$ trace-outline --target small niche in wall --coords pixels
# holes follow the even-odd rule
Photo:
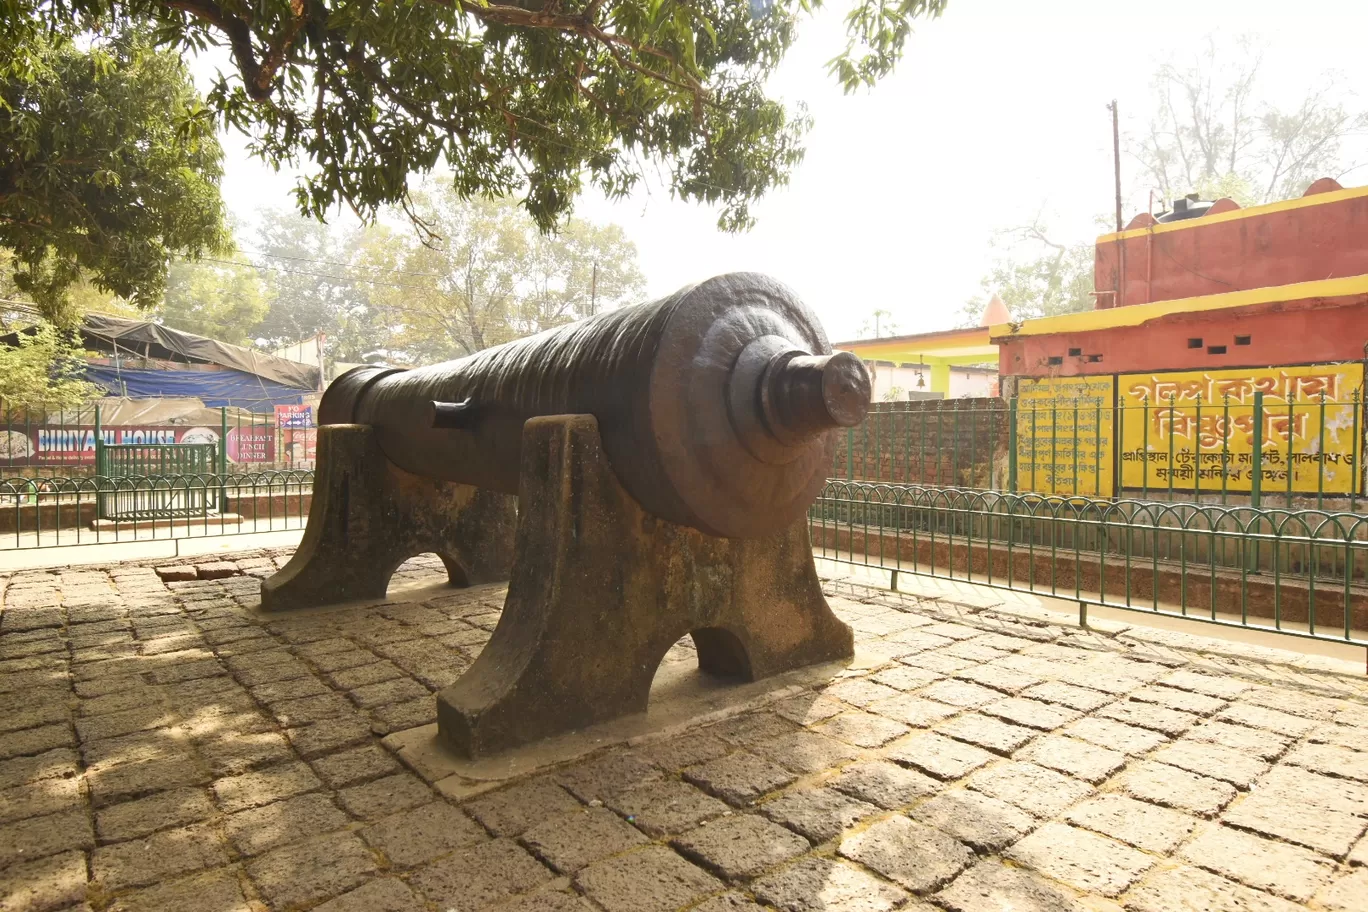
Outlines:
[[[1103,355],[1099,353],[1100,354],[1091,354],[1086,357],[1087,363],[1101,363],[1103,360]]]
[[[1189,338],[1187,341],[1187,347],[1190,349],[1199,349],[1203,347],[1203,339],[1199,338]]]
[[[1047,360],[1047,366],[1058,366],[1063,364],[1063,356],[1050,356]]]
[[[1247,346],[1251,344],[1252,338],[1250,335],[1236,335],[1234,338],[1234,344],[1237,346]]]
[[[1207,347],[1207,353],[1213,355],[1222,355],[1227,353],[1227,347],[1224,345],[1212,345]]]
[[[1068,356],[1073,357],[1078,357],[1082,355],[1082,351],[1081,348],[1068,348]]]

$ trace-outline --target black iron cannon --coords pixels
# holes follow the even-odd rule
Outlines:
[[[488,581],[511,569],[504,611],[494,635],[467,673],[438,696],[439,726],[446,741],[472,757],[644,709],[656,666],[673,643],[691,633],[703,671],[749,680],[852,654],[851,631],[831,614],[819,589],[805,518],[832,465],[834,429],[856,425],[870,406],[870,379],[861,361],[850,353],[834,353],[812,312],[781,284],[756,274],[731,274],[691,286],[661,300],[613,311],[447,363],[411,370],[363,367],[338,377],[322,399],[316,488],[305,538],[291,563],[263,585],[263,607],[273,610],[384,595],[389,576],[404,558],[430,550],[441,555],[455,584]]]
[[[394,464],[416,475],[517,494],[524,423],[531,417],[588,413],[596,418],[608,458],[622,485],[650,514],[720,537],[755,537],[783,529],[804,515],[827,476],[832,462],[830,429],[858,425],[870,404],[870,380],[862,362],[850,353],[833,354],[815,316],[785,287],[763,276],[739,273],[716,278],[648,304],[624,308],[445,363],[409,371],[361,366],[336,379],[321,402],[320,424],[365,424],[374,428],[380,448]]]

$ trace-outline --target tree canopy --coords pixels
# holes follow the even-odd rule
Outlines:
[[[170,327],[203,335],[233,344],[249,344],[253,331],[262,321],[270,307],[266,289],[256,269],[220,259],[178,261],[170,267],[165,296],[157,315]]]
[[[501,0],[416,0],[406,3],[374,3],[367,0],[258,0],[249,4],[219,0],[2,0],[0,30],[109,22],[152,22],[160,40],[183,50],[225,45],[236,71],[220,78],[207,100],[224,118],[254,136],[254,149],[270,163],[307,162],[312,165],[296,196],[302,212],[319,215],[342,203],[367,218],[387,204],[407,205],[408,175],[428,172],[445,159],[458,195],[517,196],[544,230],[565,214],[586,180],[612,196],[627,194],[653,164],[661,166],[674,193],[686,199],[721,204],[721,225],[734,230],[750,223],[752,201],[785,179],[800,157],[807,116],[767,96],[764,83],[793,43],[800,18],[821,5],[821,0]],[[846,18],[850,46],[829,67],[847,91],[871,84],[890,72],[902,54],[915,18],[939,15],[947,0],[856,0]]]
[[[85,278],[100,289],[147,306],[160,299],[169,260],[178,253],[197,254],[221,245],[226,238],[218,186],[221,157],[213,117],[201,104],[178,54],[153,49],[150,39],[135,29],[110,37],[86,35],[79,46],[67,36],[69,29],[46,33],[32,23],[14,23],[14,4],[0,2],[0,245],[13,252],[13,281],[18,290],[35,301],[49,318],[70,323],[79,309],[71,305],[70,290]]]
[[[436,230],[439,241],[426,243],[414,232],[370,236],[360,263],[391,280],[375,284],[369,289],[373,319],[387,327],[390,346],[416,361],[434,361],[467,355],[496,344],[564,324],[602,310],[641,300],[646,284],[636,262],[636,249],[619,227],[572,219],[554,234],[543,234],[525,212],[509,201],[461,200],[447,187],[417,194],[418,215]]]

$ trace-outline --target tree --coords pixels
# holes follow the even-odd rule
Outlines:
[[[1006,254],[999,257],[981,281],[982,293],[968,300],[961,311],[960,325],[966,327],[979,326],[986,304],[994,293],[999,294],[1010,311],[1013,320],[1023,320],[1093,309],[1094,249],[1092,244],[1064,244],[1051,239],[1046,226],[1038,221],[1032,225],[1001,232],[994,243],[1006,246]]]
[[[219,247],[226,239],[218,187],[221,157],[213,119],[195,92],[184,64],[175,53],[155,50],[147,37],[133,29],[111,37],[101,34],[84,37],[82,50],[60,30],[48,35],[32,24],[12,23],[13,3],[0,11],[0,244],[14,253],[13,283],[51,318],[66,324],[77,318],[68,293],[84,278],[100,289],[145,306],[160,299],[170,258],[179,253],[194,255]]]
[[[898,331],[899,325],[893,318],[893,313],[886,309],[874,309],[862,324],[858,334],[861,339],[879,338],[895,335]]]
[[[1145,176],[1168,201],[1194,191],[1209,199],[1228,195],[1243,206],[1299,196],[1314,179],[1326,176],[1338,178],[1363,162],[1345,161],[1344,140],[1368,130],[1368,111],[1350,110],[1348,97],[1331,74],[1322,74],[1295,108],[1283,110],[1261,97],[1261,50],[1247,38],[1224,44],[1208,35],[1197,53],[1184,62],[1173,58],[1159,67],[1152,80],[1154,112],[1145,131],[1129,138],[1130,151],[1144,169]]]
[[[652,165],[661,164],[673,192],[686,199],[721,204],[720,224],[731,230],[749,225],[751,202],[785,180],[801,156],[806,112],[792,112],[765,94],[765,82],[794,42],[799,18],[820,5],[820,0],[692,0],[664,3],[659,0],[416,0],[407,3],[359,4],[338,0],[259,0],[247,4],[217,0],[11,0],[0,6],[0,29],[36,30],[104,19],[155,21],[160,39],[185,51],[221,42],[230,49],[237,73],[221,77],[208,99],[226,121],[254,135],[256,151],[272,164],[309,160],[313,168],[296,192],[300,210],[318,216],[343,203],[367,218],[389,204],[408,205],[407,175],[428,172],[445,159],[458,195],[519,195],[539,226],[546,230],[567,212],[586,180],[614,197],[628,193]],[[939,15],[947,0],[856,0],[846,19],[850,44],[828,67],[848,91],[872,84],[891,71],[902,54],[914,19]]]
[[[260,276],[255,268],[214,261],[179,261],[171,266],[164,300],[158,313],[165,325],[233,344],[248,344],[253,330],[266,315],[270,306]]]
[[[40,319],[19,329],[15,346],[0,345],[0,400],[8,407],[42,404],[50,408],[69,408],[99,396],[101,390],[83,379],[84,368],[78,335],[72,331],[60,329],[48,321]]]
[[[544,236],[527,214],[509,201],[461,200],[447,188],[417,194],[417,213],[436,232],[437,240],[425,244],[416,232],[371,245],[361,264],[394,277],[394,284],[376,285],[371,295],[380,321],[394,329],[394,345],[414,361],[434,361],[467,355],[517,337],[544,330],[641,297],[645,283],[636,264],[636,250],[617,226],[600,226],[572,220],[557,234]]]

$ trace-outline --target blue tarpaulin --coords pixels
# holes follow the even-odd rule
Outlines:
[[[131,369],[89,363],[86,368],[87,379],[109,391],[111,395],[133,398],[199,398],[209,407],[232,406],[260,413],[273,413],[275,405],[301,405],[309,391],[291,388],[256,375],[229,369],[209,371]]]

